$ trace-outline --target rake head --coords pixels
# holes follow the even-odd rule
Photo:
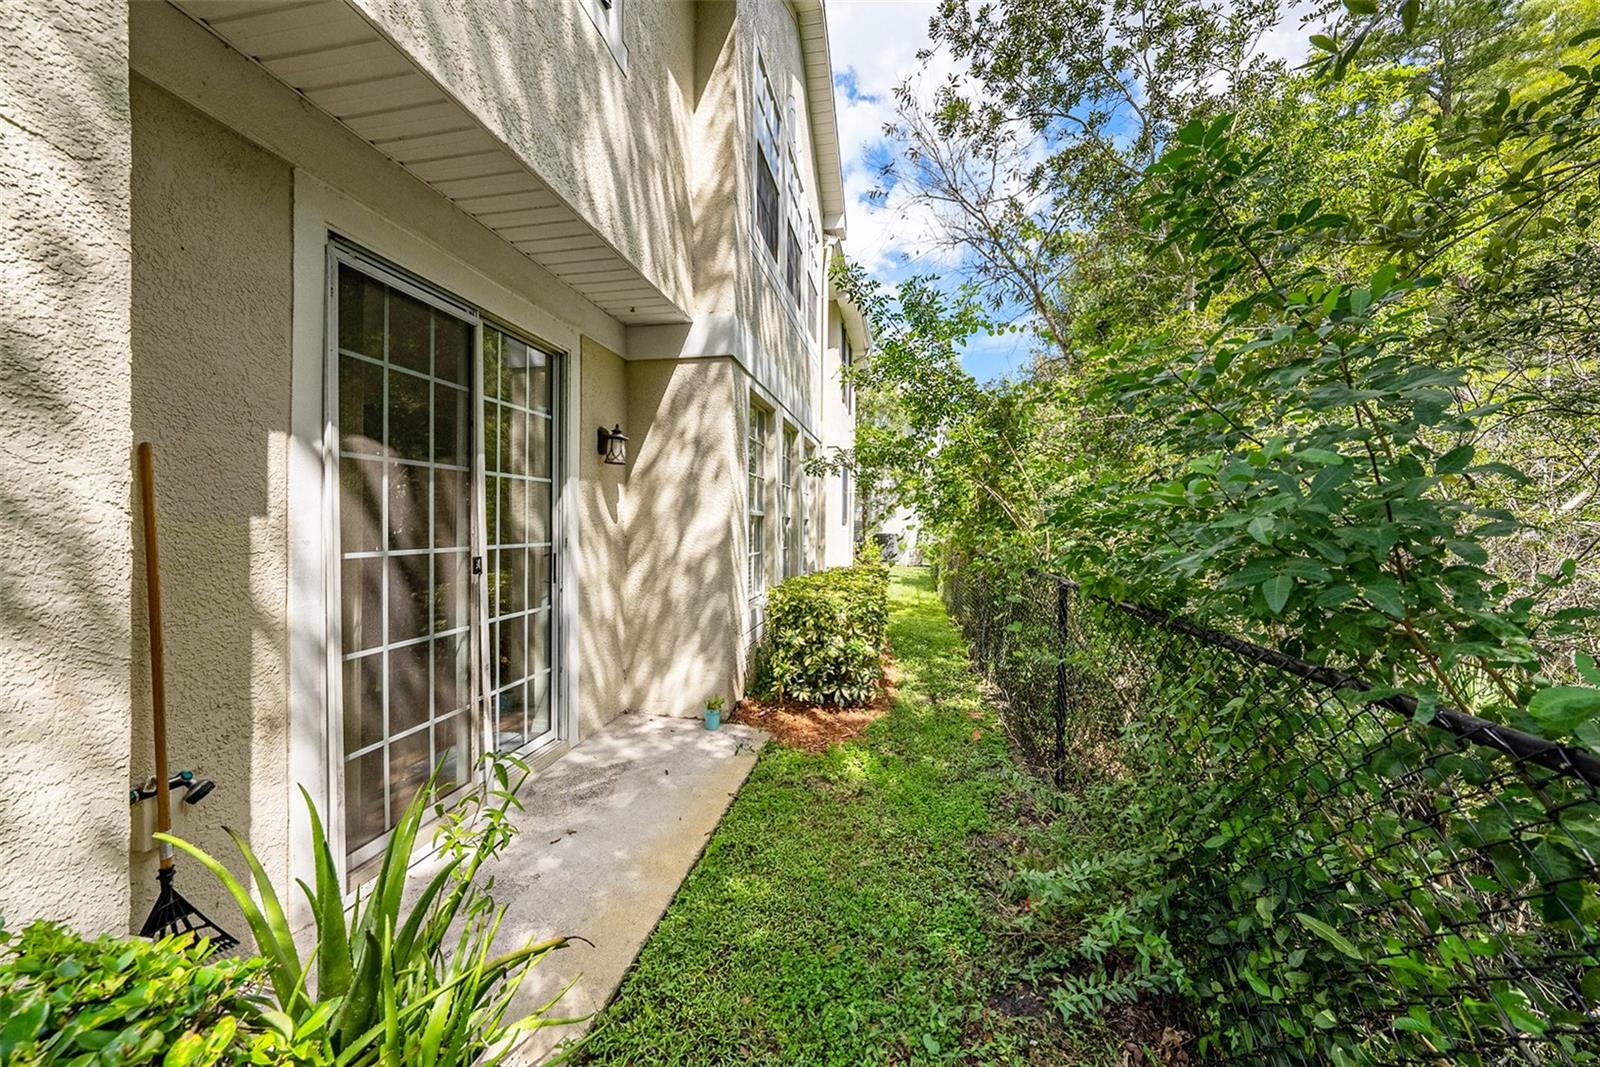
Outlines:
[[[238,945],[238,941],[202,913],[176,890],[173,883],[174,868],[166,867],[158,870],[159,891],[158,898],[140,932],[142,937],[157,938],[189,933],[196,939],[208,939],[212,953],[229,951]]]

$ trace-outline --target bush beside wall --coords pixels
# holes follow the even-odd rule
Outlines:
[[[835,568],[787,579],[773,589],[768,603],[766,653],[772,692],[780,699],[841,706],[864,704],[872,698],[882,674],[882,656],[888,619],[886,567],[874,564]]]
[[[111,937],[84,939],[57,925],[40,922],[16,934],[3,935],[6,957],[0,961],[0,1062],[24,1066],[52,1064],[178,1064],[211,1067],[215,1065],[298,1065],[314,1063],[261,1017],[266,1005],[251,992],[261,979],[264,963],[260,958],[207,960],[208,947],[188,945],[173,937],[155,942]]]

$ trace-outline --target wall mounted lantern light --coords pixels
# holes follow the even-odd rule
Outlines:
[[[608,431],[602,425],[597,432],[597,452],[602,455],[604,464],[621,466],[626,464],[627,457],[626,444],[628,437],[621,432],[620,423]]]

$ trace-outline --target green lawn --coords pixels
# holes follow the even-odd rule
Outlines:
[[[890,639],[903,676],[893,710],[860,738],[817,756],[769,745],[609,1008],[599,1019],[580,1057],[585,1063],[1026,1063],[1029,1037],[1039,1038],[1039,1023],[1006,1015],[988,1006],[1006,983],[996,879],[1005,862],[984,839],[1002,827],[1012,763],[993,713],[981,701],[961,642],[924,572],[902,569],[892,577]]]

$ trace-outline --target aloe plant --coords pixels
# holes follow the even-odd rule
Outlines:
[[[448,809],[438,802],[438,771],[411,801],[386,845],[376,878],[361,890],[347,915],[337,867],[317,807],[302,787],[315,846],[314,885],[298,882],[310,904],[318,936],[310,958],[301,958],[280,900],[256,854],[239,834],[229,831],[251,874],[255,895],[220,862],[190,842],[159,834],[210,870],[238,904],[261,953],[277,1007],[270,1022],[296,1041],[319,1037],[333,1062],[348,1067],[379,1063],[447,1067],[498,1063],[522,1033],[575,1020],[548,1017],[565,990],[530,1014],[507,1022],[509,1005],[532,966],[567,943],[565,936],[529,943],[509,952],[490,954],[504,914],[491,895],[493,881],[482,869],[516,833],[509,812],[529,769],[516,759],[497,755],[489,760],[489,785]],[[412,854],[430,808],[442,817],[436,842],[444,862],[408,908],[403,899]]]

